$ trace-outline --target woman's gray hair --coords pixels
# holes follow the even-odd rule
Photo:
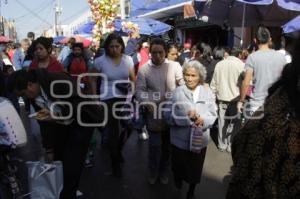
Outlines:
[[[183,74],[185,73],[187,69],[192,68],[196,69],[199,73],[200,78],[203,83],[206,79],[207,73],[206,69],[200,62],[196,60],[194,60],[184,63],[183,68]]]

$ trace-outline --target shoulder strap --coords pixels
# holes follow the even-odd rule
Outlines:
[[[169,65],[171,63],[168,63],[166,67],[167,67],[165,75],[165,93],[169,92],[168,91],[168,79]]]

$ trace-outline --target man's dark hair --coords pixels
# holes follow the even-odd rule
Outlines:
[[[163,39],[159,38],[153,38],[150,43],[150,49],[149,49],[151,53],[151,50],[154,44],[155,45],[159,45],[163,46],[164,49],[166,53],[168,52],[168,48],[167,44]]]
[[[27,89],[27,86],[29,82],[36,83],[37,81],[37,76],[35,72],[35,70],[28,70],[30,71],[22,70],[18,70],[10,75],[8,79],[8,90],[9,92],[20,91]]]
[[[123,40],[121,36],[117,34],[113,33],[112,33],[108,35],[104,43],[105,54],[111,57],[112,55],[110,54],[109,47],[110,43],[114,40],[115,40],[121,45],[122,49],[123,50],[120,52],[124,53],[125,49],[125,45]]]
[[[242,51],[243,50],[237,47],[233,47],[231,51],[231,55],[230,53],[231,56],[239,57],[240,54],[241,56]]]
[[[75,43],[72,45],[72,49],[74,49],[76,47],[80,48],[82,51],[84,50],[83,43]]]
[[[200,52],[202,56],[201,55],[201,59],[205,60],[209,62],[211,62],[212,51],[211,47],[207,44],[203,42],[199,43],[196,46],[198,51]]]
[[[256,37],[258,44],[266,44],[270,41],[271,37],[271,35],[269,31],[266,27],[262,26],[260,26],[257,31],[256,36]]]
[[[24,61],[28,60],[32,60],[34,57],[35,48],[36,44],[36,40],[33,40],[27,51],[27,54],[25,56]]]
[[[33,32],[28,32],[27,35],[28,38],[32,38],[34,41],[35,35]]]

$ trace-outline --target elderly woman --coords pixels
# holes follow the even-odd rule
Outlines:
[[[196,61],[191,61],[184,64],[183,69],[183,74],[185,82],[185,85],[179,87],[174,91],[172,99],[172,107],[165,114],[166,119],[170,125],[170,129],[172,149],[172,168],[174,176],[175,184],[179,190],[182,186],[182,181],[189,183],[189,189],[187,193],[187,198],[193,198],[196,184],[200,182],[201,175],[206,152],[206,145],[203,143],[207,143],[209,138],[209,129],[217,117],[215,101],[215,97],[209,87],[204,83],[206,76],[206,71],[203,65]],[[202,148],[198,153],[192,152],[190,148],[191,136],[191,131],[195,126],[201,129],[203,133],[201,138]]]

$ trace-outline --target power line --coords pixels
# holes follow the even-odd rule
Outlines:
[[[44,28],[45,26],[41,24],[39,25],[32,30],[37,30],[41,28]],[[50,8],[47,13],[45,10],[46,15],[44,16],[49,16],[52,10],[52,8]],[[53,26],[51,25],[52,26],[47,26],[49,27]]]
[[[25,5],[18,0],[15,1],[25,9],[30,12],[37,18],[43,22],[49,25],[51,25],[49,22],[44,19],[40,17],[39,16],[38,14],[33,11]]]
[[[48,7],[52,2],[50,2],[50,4],[47,4],[47,0],[44,0],[42,4],[40,4],[37,8],[33,9],[36,11],[34,12],[39,12],[43,10]],[[16,21],[23,18],[24,20],[24,16],[25,17],[32,14],[33,13],[29,12],[25,14],[14,18],[15,22]],[[46,6],[47,7],[43,7],[44,3]]]
[[[71,19],[76,16],[80,13],[81,13],[87,9],[89,7],[84,7],[84,8],[78,11],[75,12],[77,13],[75,13],[70,16],[63,19],[62,22],[65,22]]]

